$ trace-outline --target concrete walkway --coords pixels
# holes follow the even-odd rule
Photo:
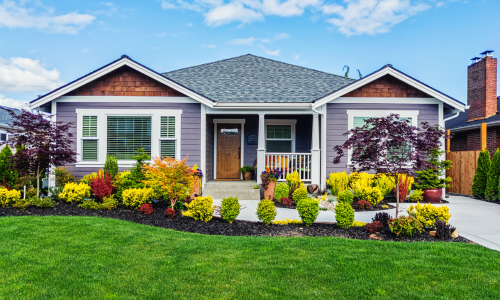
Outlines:
[[[447,204],[436,204],[437,206],[442,205],[447,205],[452,215],[450,223],[457,228],[462,236],[488,248],[500,251],[500,205],[478,200],[463,196],[450,196],[447,200],[451,203]],[[241,211],[237,219],[251,221],[259,221],[256,215],[257,206],[259,201],[255,200],[243,200],[239,203],[246,208]],[[296,210],[283,208],[277,208],[278,213],[275,219],[300,219],[298,212]],[[320,211],[316,222],[335,222],[335,213],[331,211]],[[355,212],[355,220],[366,222],[370,222],[377,212]],[[406,215],[406,209],[410,204],[404,203],[400,205],[400,215]],[[384,211],[395,217],[396,209],[393,209]],[[221,200],[214,200],[214,204],[220,205]]]

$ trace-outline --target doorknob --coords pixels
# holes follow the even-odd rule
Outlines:
[[[241,159],[241,151],[238,151],[239,159]]]

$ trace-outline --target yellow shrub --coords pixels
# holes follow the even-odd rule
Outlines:
[[[152,198],[154,194],[154,190],[151,188],[131,188],[123,191],[122,195],[123,199],[123,204],[131,208],[139,208],[142,204],[147,203],[151,203],[151,198]]]
[[[128,170],[126,171],[120,172],[118,175],[119,180],[123,180],[125,177],[129,176],[131,172]]]
[[[359,221],[354,221],[354,224],[353,222],[352,227],[362,227],[366,225],[367,223]]]
[[[3,207],[11,205],[18,202],[20,200],[21,196],[21,192],[13,189],[14,190],[8,190],[4,188],[0,188],[0,203]]]
[[[384,196],[393,191],[396,186],[394,180],[394,178],[391,178],[387,175],[383,173],[377,173],[374,179],[374,185],[379,188],[383,196]]]
[[[360,173],[354,172],[350,174],[349,175],[350,186],[354,193],[357,194],[359,190],[366,187],[370,187],[373,185],[373,181],[375,176],[374,174],[369,174],[364,172]]]
[[[63,191],[59,194],[59,197],[67,202],[80,202],[84,200],[86,198],[90,197],[90,193],[91,189],[90,186],[82,182],[78,184],[73,182],[71,183],[67,183],[64,187]]]
[[[209,196],[204,197],[197,197],[190,203],[184,203],[188,210],[181,213],[184,214],[182,215],[194,218],[196,220],[200,220],[206,222],[210,221],[212,219],[214,210],[216,206],[213,203],[213,199]]]
[[[330,173],[329,177],[327,180],[327,184],[330,189],[332,195],[337,196],[341,192],[348,189],[349,178],[346,172],[345,171],[343,172]]]
[[[406,178],[409,178],[408,189],[408,193],[410,193],[412,185],[414,182],[415,181],[413,177],[411,176],[409,176],[405,174],[401,174],[400,173],[399,178],[401,182],[406,182],[404,181],[408,179]]]
[[[437,207],[430,204],[421,205],[418,201],[416,205],[411,204],[407,211],[408,215],[420,221],[425,228],[435,228],[435,224],[438,219],[447,223],[451,217],[448,207],[445,206]]]
[[[364,200],[369,201],[372,206],[378,205],[377,204],[381,201],[382,201],[384,197],[381,192],[379,188],[375,187],[371,187],[369,186],[367,187],[362,187],[358,189],[357,190],[355,195],[358,199],[359,200]]]
[[[292,224],[297,225],[302,224],[302,222],[301,220],[293,219],[294,220],[287,219],[283,220],[279,219],[272,221],[272,224],[277,225],[285,225]]]
[[[90,174],[85,175],[80,181],[80,183],[84,183],[85,184],[90,185],[92,179],[94,179],[98,177],[98,176],[103,177],[104,177],[104,171],[105,170],[101,169],[96,173],[94,172]]]
[[[289,188],[290,189],[294,188],[298,188],[304,185],[301,180],[300,177],[299,173],[295,171],[286,175],[286,181]]]

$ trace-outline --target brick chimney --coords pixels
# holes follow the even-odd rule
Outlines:
[[[492,51],[486,51],[482,53],[481,52],[482,58],[476,57],[472,59],[472,63],[468,68],[468,104],[470,107],[467,111],[467,121],[470,121],[487,118],[497,113],[497,59],[492,56]]]

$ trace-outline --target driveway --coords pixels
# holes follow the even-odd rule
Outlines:
[[[447,200],[451,203],[445,204],[449,209],[452,216],[449,222],[459,230],[460,235],[476,243],[495,250],[500,251],[500,205],[483,201],[473,199],[469,197],[451,195]],[[258,200],[248,200],[239,202],[247,208],[242,210],[237,219],[241,220],[258,221],[256,214]],[[283,208],[277,208],[278,213],[275,219],[300,219],[297,211]],[[334,212],[328,211],[320,211],[317,222],[335,222],[335,216]],[[355,220],[366,222],[370,222],[376,212],[355,212]],[[410,204],[404,203],[400,205],[400,214],[406,215],[406,209]],[[385,210],[394,217],[395,209]],[[214,200],[214,204],[220,205],[220,200]],[[435,204],[438,206],[444,204]]]

